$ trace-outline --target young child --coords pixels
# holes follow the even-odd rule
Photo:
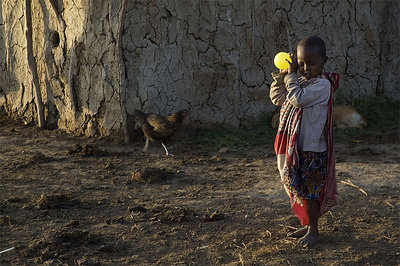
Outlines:
[[[321,73],[327,60],[325,42],[316,35],[302,39],[299,43],[297,49],[297,61],[294,55],[290,54],[292,63],[289,62],[289,69],[271,73],[274,80],[270,89],[270,97],[274,105],[281,106],[279,125],[274,147],[277,155],[277,162],[281,180],[288,195],[293,210],[304,227],[288,234],[288,236],[298,238],[300,243],[308,246],[319,240],[318,221],[319,217],[330,209],[336,202],[337,192],[334,166],[332,120],[333,93],[338,88],[339,75],[334,73]],[[301,77],[296,76],[299,69]]]

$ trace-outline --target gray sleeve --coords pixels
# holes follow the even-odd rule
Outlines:
[[[329,81],[325,79],[321,78],[317,79],[309,85],[303,88],[300,87],[297,76],[294,72],[285,76],[284,81],[288,92],[287,94],[287,98],[295,107],[302,108],[313,106],[313,105],[327,103],[329,99],[330,93],[330,89],[331,85]]]
[[[285,87],[284,80],[285,75],[278,72],[272,72],[271,74],[274,80],[271,85],[270,90],[270,98],[273,104],[279,106],[281,106],[285,100],[287,92]]]

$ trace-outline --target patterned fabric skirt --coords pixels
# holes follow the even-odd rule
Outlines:
[[[296,172],[291,175],[290,185],[289,188],[292,193],[298,197],[309,200],[319,200],[320,195],[325,182],[327,159],[326,152],[318,153],[320,152],[307,152],[299,151],[299,166]]]

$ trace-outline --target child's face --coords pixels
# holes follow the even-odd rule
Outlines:
[[[314,78],[320,75],[321,75],[323,67],[327,60],[327,58],[322,56],[320,53],[319,49],[316,47],[310,47],[298,46],[297,49],[297,58],[299,70],[300,74],[306,78],[308,80],[312,78]]]

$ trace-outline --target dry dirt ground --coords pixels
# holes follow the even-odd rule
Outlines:
[[[151,144],[149,154],[141,154],[143,142],[125,145],[98,139],[87,139],[65,135],[61,133],[3,121],[0,125],[0,251],[15,248],[0,254],[0,265],[27,265],[37,264],[56,265],[151,265],[155,264],[172,265],[350,265],[400,265],[400,259],[400,197],[399,132],[384,133],[378,139],[370,138],[336,144],[338,183],[341,202],[320,220],[321,241],[307,249],[285,235],[300,224],[292,213],[279,181],[272,147],[268,145],[249,150],[238,150],[222,153],[212,150],[175,143],[169,148],[174,157],[166,157],[161,145]],[[366,194],[340,181],[348,181],[365,190]]]

